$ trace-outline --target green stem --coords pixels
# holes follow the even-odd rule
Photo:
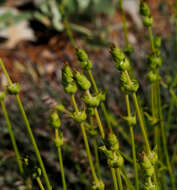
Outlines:
[[[19,94],[17,94],[16,97],[17,102],[22,115],[23,119],[25,123],[26,128],[28,132],[31,142],[34,148],[35,153],[39,163],[41,169],[43,173],[45,182],[46,182],[47,188],[48,190],[52,190],[52,188],[49,181],[46,170],[45,169],[40,153],[36,142],[30,126],[27,116],[24,110],[23,105],[20,99]],[[4,65],[1,59],[0,61],[0,65],[2,69],[2,70],[6,77],[8,81],[9,85],[12,85],[12,82]]]
[[[94,151],[95,153],[95,160],[96,164],[94,165],[96,165],[96,169],[98,174],[99,179],[101,179],[101,172],[99,159],[98,148],[97,143],[95,137],[93,140]]]
[[[71,43],[73,49],[74,48],[75,50],[76,46],[75,43],[76,45],[74,38],[73,39],[73,34],[72,33],[67,19],[65,17],[63,21],[63,22],[65,30],[66,30],[66,33]]]
[[[120,171],[121,173],[120,168],[117,168],[116,171],[117,171],[117,175],[119,187],[119,190],[123,190],[122,179],[121,178]]]
[[[134,135],[133,126],[129,126],[130,130],[131,139],[132,149],[133,162],[135,174],[135,182],[136,190],[139,190],[139,184],[138,171],[136,159],[136,155],[135,144]],[[130,105],[129,96],[127,95],[125,95],[126,100],[126,104],[127,108],[128,117],[131,117],[131,112]]]
[[[170,161],[168,152],[166,136],[165,132],[164,123],[162,111],[161,101],[160,92],[160,84],[158,83],[160,83],[158,80],[157,93],[158,98],[159,104],[158,102],[159,108],[158,107],[159,111],[160,125],[161,128],[162,138],[162,140],[164,153],[165,157],[168,170],[170,178],[170,179],[172,186],[172,190],[176,190],[175,179],[173,173],[173,172]]]
[[[103,112],[104,117],[106,121],[107,125],[111,132],[112,132],[112,128],[109,118],[108,113],[106,109],[105,105],[102,101],[101,106],[101,108]],[[99,91],[94,78],[91,70],[88,70],[87,72],[88,74],[94,89],[95,93],[99,93]]]
[[[95,115],[97,122],[101,135],[102,139],[106,138],[105,137],[104,129],[103,128],[101,120],[99,116],[99,114],[97,108],[94,108],[95,114]]]
[[[60,168],[61,172],[62,183],[63,185],[63,190],[66,190],[67,188],[65,177],[64,170],[63,161],[62,157],[61,148],[60,146],[57,146],[58,155]],[[55,129],[55,138],[57,142],[59,136],[58,131],[58,129]]]
[[[98,147],[96,137],[93,137],[93,143],[95,155],[96,169],[98,176],[99,179],[101,179],[101,171],[99,158]],[[95,127],[94,126],[94,124],[93,117],[88,118],[90,119],[91,126]]]
[[[38,146],[37,145],[37,144],[32,131],[30,126],[29,121],[23,107],[23,105],[18,94],[17,93],[16,98],[17,102],[23,118],[28,132],[31,142],[34,148],[35,153],[39,163],[41,169],[43,173],[45,182],[46,182],[47,188],[48,190],[52,190],[52,188],[50,184],[46,170],[41,157]]]
[[[94,111],[96,120],[99,128],[102,139],[106,138],[105,137],[105,135],[102,123],[97,109],[95,106]],[[89,90],[85,92],[88,94],[86,95],[91,96],[89,91]]]
[[[145,142],[146,148],[147,153],[150,154],[151,150],[147,135],[147,134],[144,124],[142,113],[139,106],[136,94],[134,91],[132,94],[133,95],[133,99],[136,109],[140,125],[143,136]]]
[[[154,54],[155,50],[154,40],[152,32],[152,27],[148,27],[148,31],[150,39],[152,51]]]
[[[145,125],[143,119],[142,112],[139,105],[136,94],[134,91],[132,94],[134,103],[136,108],[137,113],[140,125],[140,126],[143,136],[145,142],[146,148],[147,153],[150,154],[151,150],[147,134],[145,127]],[[130,84],[131,82],[131,80],[129,76],[128,71],[125,71],[126,74],[128,78],[129,82]]]
[[[122,16],[123,24],[124,35],[126,44],[126,48],[127,47],[129,46],[128,35],[127,25],[126,20],[125,13],[123,7],[123,0],[120,0],[120,7]]]
[[[39,177],[36,178],[36,179],[39,186],[41,190],[45,190],[45,189]]]
[[[127,185],[127,190],[132,189],[130,190],[135,190],[135,189],[127,175],[127,173],[124,166],[120,169],[122,169],[121,172],[121,174],[124,180]]]
[[[96,174],[93,162],[90,150],[88,141],[84,125],[84,123],[81,123],[80,125],[82,133],[82,134],[84,141],[85,146],[88,158],[89,163],[91,170],[92,175],[95,182],[96,183],[98,183],[98,179]],[[74,95],[71,96],[72,100],[73,106],[76,112],[80,112],[79,111]]]
[[[84,141],[85,145],[88,158],[92,174],[92,175],[94,179],[95,183],[98,183],[98,178],[97,178],[93,162],[90,150],[88,141],[84,125],[84,123],[81,123],[80,125]]]
[[[16,158],[19,169],[21,175],[23,176],[24,171],[21,157],[16,143],[15,137],[13,132],[11,123],[8,115],[4,101],[0,101],[4,117],[6,121],[8,129],[9,134],[11,139],[12,145],[16,155]]]
[[[114,188],[116,190],[118,190],[118,186],[117,181],[116,172],[114,168],[111,168],[111,172],[113,180]]]
[[[171,120],[172,118],[172,114],[175,103],[175,97],[171,97],[170,102],[168,113],[167,120],[166,130],[167,132],[167,138],[169,133]]]

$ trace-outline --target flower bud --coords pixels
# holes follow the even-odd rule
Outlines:
[[[162,42],[161,38],[157,36],[157,37],[154,38],[154,44],[156,48],[159,48],[160,47]]]
[[[77,49],[76,55],[77,55],[79,61],[82,62],[87,62],[88,60],[88,56],[86,52],[82,49]]]
[[[149,27],[153,24],[153,20],[152,16],[145,16],[143,19],[143,23],[145,27]]]
[[[152,164],[152,165],[156,165],[156,164],[158,161],[158,155],[156,150],[152,150],[154,151],[151,151],[149,156],[148,156]]]
[[[125,56],[121,49],[117,48],[116,46],[112,46],[110,52],[112,56],[114,62],[119,65],[121,61],[123,61],[125,58]]]
[[[135,92],[138,90],[139,86],[138,82],[136,81],[138,80],[133,79],[130,81],[126,73],[124,72],[122,72],[120,78],[120,89],[124,92],[126,93]]]
[[[83,99],[84,103],[89,107],[98,107],[100,103],[100,100],[98,96],[97,95],[93,96],[91,95],[89,96],[84,96]]]
[[[21,90],[20,85],[19,83],[13,83],[13,84],[8,86],[7,89],[8,93],[12,95],[17,95],[20,91]]]
[[[118,153],[114,152],[113,155],[113,159],[108,159],[107,162],[109,167],[112,168],[119,168],[123,166],[124,162],[124,160],[122,156]]]
[[[150,71],[146,76],[146,78],[149,83],[153,83],[159,79],[159,75],[156,73],[152,71]]]
[[[113,152],[112,151],[107,149],[106,146],[103,146],[99,147],[99,150],[104,153],[107,159],[113,159]]]
[[[77,90],[77,86],[75,82],[71,82],[73,83],[70,83],[65,86],[64,85],[64,89],[65,93],[70,94],[75,94]]]
[[[134,116],[123,116],[122,118],[124,119],[128,126],[132,126],[136,125],[136,115]]]
[[[157,124],[159,121],[160,120],[156,117],[150,115],[146,112],[144,112],[145,115],[150,122],[151,125],[153,126],[157,125]]]
[[[4,100],[6,95],[5,92],[1,91],[0,92],[0,101],[3,101]]]
[[[144,189],[147,190],[157,190],[160,189],[156,186],[158,185],[152,184],[152,181],[151,183],[147,182],[146,182],[144,186]]]
[[[78,59],[80,62],[81,68],[86,70],[90,70],[92,68],[92,64],[90,60],[89,61],[88,56],[84,50],[80,49],[78,49],[76,54],[77,54]]]
[[[86,122],[84,124],[87,132],[89,132],[87,133],[93,137],[97,135],[98,133],[97,129],[93,126]]]
[[[104,185],[103,181],[99,179],[96,183],[94,182],[92,186],[92,190],[104,190]]]
[[[52,127],[57,128],[59,128],[61,126],[61,122],[58,114],[56,110],[55,110],[51,112],[50,115],[49,123]]]
[[[56,106],[56,110],[62,113],[65,111],[65,108],[63,104],[61,103],[60,103]]]
[[[112,131],[111,133],[109,133],[107,138],[107,142],[109,149],[113,151],[117,151],[119,148],[119,144],[118,140],[116,136]]]
[[[97,96],[100,101],[100,102],[104,102],[106,99],[106,92],[100,91],[97,95]]]
[[[85,112],[85,110],[82,110],[78,112],[74,112],[72,116],[72,117],[74,120],[75,121],[78,123],[80,123],[86,120],[87,116]]]
[[[145,172],[145,175],[149,177],[152,177],[154,173],[154,167],[151,162],[149,158],[149,157],[144,154],[143,156],[143,160],[141,164]]]
[[[149,16],[150,14],[150,10],[147,4],[143,2],[144,3],[140,3],[140,14],[143,16]]]
[[[148,62],[148,63],[151,69],[154,69],[162,65],[162,60],[160,56],[158,56],[154,55],[154,57],[152,54],[150,57],[149,55]]]
[[[86,77],[85,75],[79,72],[76,72],[75,77],[77,83],[80,88],[85,91],[89,90],[89,89],[91,86],[90,82]]]
[[[66,64],[62,69],[62,81],[64,86],[65,86],[73,82],[73,74],[71,69],[69,65]]]
[[[129,58],[126,58],[118,64],[117,63],[116,67],[119,71],[123,71],[130,70],[130,63],[128,59]]]

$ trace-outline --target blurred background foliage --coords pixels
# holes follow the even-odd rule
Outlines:
[[[121,148],[127,155],[131,154],[130,148],[125,136],[129,137],[128,129],[121,120],[120,116],[126,112],[123,104],[122,106],[123,98],[118,90],[119,83],[117,79],[117,72],[113,65],[107,48],[111,42],[118,43],[121,48],[125,48],[120,10],[118,0],[64,0],[60,1],[54,0],[0,0],[0,56],[4,61],[11,76],[14,81],[20,81],[22,88],[22,98],[33,130],[48,172],[55,190],[62,189],[61,184],[58,161],[55,147],[52,141],[53,133],[48,124],[48,118],[50,107],[56,104],[56,101],[61,101],[71,109],[68,97],[64,93],[61,84],[61,71],[63,61],[69,61],[73,67],[78,67],[74,52],[66,34],[63,19],[67,18],[68,23],[78,46],[86,49],[90,57],[94,64],[93,72],[99,87],[107,91],[108,94],[107,105],[114,119],[112,121],[119,139]],[[167,112],[171,98],[175,96],[169,92],[172,87],[176,94],[177,86],[173,85],[177,79],[176,75],[177,67],[177,11],[175,5],[175,1],[159,0],[149,0],[148,2],[155,20],[153,27],[153,33],[162,36],[162,46],[163,66],[161,70],[163,84],[162,91],[163,109],[165,118],[169,117]],[[69,120],[64,116],[62,119],[62,125],[65,143],[63,150],[64,162],[69,189],[76,190],[89,189],[90,185],[89,170],[87,166],[87,160],[86,153],[83,147],[82,139],[79,128],[76,124]],[[136,10],[138,0],[125,0],[124,6],[128,24],[129,38],[134,50],[131,60],[136,72],[135,74],[141,84],[139,94],[144,96],[141,100],[143,108],[146,109],[148,104],[148,89],[145,79],[146,69],[146,57],[150,49],[147,32],[142,28],[139,16]],[[24,189],[23,185],[18,173],[15,157],[15,154],[12,149],[6,125],[1,112],[0,117],[0,189],[5,190],[20,190]],[[11,120],[13,124],[18,146],[23,156],[30,155],[35,159],[33,150],[29,143],[14,97],[8,96],[6,103]],[[177,107],[177,101],[174,101],[174,106],[171,114],[172,116],[170,134],[168,141],[170,153],[174,152],[173,157],[174,170],[177,178],[177,170],[176,166],[177,160],[177,136],[176,132],[177,126],[177,119],[176,115]],[[102,168],[107,188],[108,186],[111,190],[111,182],[108,169]],[[137,152],[141,152],[142,137],[137,129],[135,136],[137,145],[141,148]],[[7,85],[7,82],[2,74],[0,77],[1,86]],[[133,172],[128,162],[125,162],[130,177]],[[103,158],[100,162],[104,165],[106,162]],[[149,133],[151,132],[151,127],[147,125]],[[113,121],[118,121],[120,125],[119,126]],[[124,137],[120,131],[124,131]],[[38,189],[36,185],[33,189]]]

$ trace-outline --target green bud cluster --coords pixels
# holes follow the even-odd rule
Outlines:
[[[109,133],[106,140],[106,143],[109,149],[113,151],[118,151],[119,149],[119,143],[117,138],[115,134],[113,133]]]
[[[2,91],[0,91],[0,101],[3,101],[5,99],[6,93]]]
[[[104,102],[106,98],[106,94],[103,92],[99,92],[98,94],[94,94],[89,96],[87,95],[83,97],[83,100],[85,104],[89,107],[98,107],[103,100]]]
[[[83,123],[85,124],[86,132],[87,130],[88,134],[92,136],[93,137],[97,135],[98,133],[98,131],[94,126],[87,122]]]
[[[102,180],[100,178],[98,181],[93,183],[92,188],[92,190],[104,190],[105,186],[104,188],[104,184]]]
[[[128,59],[125,55],[122,50],[121,50],[115,46],[112,46],[110,52],[112,56],[113,60],[116,64],[116,68],[120,71],[123,71],[130,70],[130,63]]]
[[[81,49],[77,49],[76,54],[80,63],[82,69],[88,70],[92,69],[92,64],[90,60],[89,61],[87,53],[83,50]]]
[[[56,107],[55,109],[60,112],[63,113],[65,110],[65,106],[61,103],[59,103]]]
[[[114,45],[111,48],[110,52],[112,56],[113,60],[116,64],[116,68],[121,72],[120,81],[120,89],[124,92],[126,93],[135,92],[138,90],[139,86],[138,81],[134,79],[130,79],[127,73],[131,68],[129,60],[125,55],[122,50],[121,50]]]
[[[142,161],[141,165],[144,171],[146,177],[152,177],[154,175],[155,169],[155,165],[157,164],[158,158],[156,151],[152,150],[154,151],[151,151],[149,155],[146,155],[144,152],[142,155]]]
[[[123,92],[128,93],[137,92],[137,91],[139,87],[139,82],[138,84],[137,80],[133,79],[129,79],[129,77],[125,72],[121,72],[120,81],[120,88]]]
[[[72,115],[73,120],[77,122],[78,123],[80,123],[86,120],[87,116],[85,110],[80,110],[79,112],[75,111]]]
[[[145,27],[150,27],[153,23],[153,19],[151,15],[150,14],[150,10],[147,4],[143,2],[141,3],[140,4],[140,13],[144,18],[143,19],[143,23]]]
[[[154,44],[156,48],[157,48],[161,47],[162,41],[161,37],[157,36],[154,38]]]
[[[157,124],[159,121],[160,120],[156,117],[150,115],[146,112],[145,111],[145,115],[149,121],[151,125],[152,126],[158,125]]]
[[[147,81],[150,83],[154,83],[156,81],[160,78],[159,74],[151,70],[151,72],[150,70],[146,76]]]
[[[115,134],[113,133],[109,133],[111,134],[108,134],[105,144],[106,144],[106,146],[102,146],[98,148],[105,154],[105,155],[107,159],[107,163],[109,167],[114,168],[118,168],[123,166],[124,160],[120,153],[119,152],[119,143]]]
[[[100,151],[102,151],[105,155],[107,159],[107,163],[110,168],[118,168],[123,166],[124,160],[120,153],[118,151],[114,151],[110,150],[107,148],[105,147],[107,146],[103,146],[99,147]]]
[[[136,115],[132,116],[124,116],[122,117],[125,122],[126,122],[128,126],[132,126],[136,125]]]
[[[68,94],[75,94],[77,90],[77,86],[73,78],[74,77],[71,69],[69,66],[70,65],[65,65],[62,69],[62,82],[64,87],[64,91]]]
[[[140,4],[140,14],[143,16],[149,16],[150,14],[150,10],[147,4],[148,3],[142,2]]]
[[[91,83],[90,82],[85,75],[77,71],[75,75],[75,79],[78,85],[81,90],[85,91],[89,90],[90,86],[91,88]]]
[[[52,113],[51,111],[49,118],[50,116],[49,121],[49,123],[52,127],[57,128],[58,128],[62,125],[61,124],[60,118],[56,110],[52,110]]]
[[[143,19],[143,24],[145,27],[149,27],[152,26],[153,22],[153,17],[151,16],[145,16]]]
[[[159,189],[157,185],[156,185],[151,182],[152,183],[146,182],[144,186],[144,190],[158,190]]]
[[[16,95],[20,92],[21,88],[19,83],[14,83],[11,85],[7,86],[7,90],[9,94],[14,95]]]
[[[161,66],[162,64],[162,59],[159,54],[158,56],[157,53],[154,55],[152,55],[148,56],[148,62],[147,62],[149,66],[151,69],[155,69]]]

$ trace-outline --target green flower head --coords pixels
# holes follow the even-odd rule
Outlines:
[[[150,10],[147,4],[143,2],[143,4],[141,1],[140,6],[140,14],[143,16],[150,16]]]
[[[82,110],[78,112],[74,112],[72,116],[73,120],[77,122],[78,123],[80,123],[86,120],[87,116],[85,110]]]
[[[59,128],[61,126],[61,122],[58,114],[56,110],[52,111],[50,114],[49,123],[52,127],[57,128]]]
[[[119,65],[121,61],[122,62],[125,58],[125,55],[122,50],[117,47],[114,45],[113,44],[110,50],[110,52],[112,56],[114,62]]]
[[[65,86],[73,82],[73,75],[72,70],[68,64],[66,64],[62,69],[62,81],[64,86]]]
[[[81,90],[85,91],[89,90],[90,86],[91,88],[91,83],[90,82],[85,75],[77,71],[75,75],[75,79],[78,85]]]
[[[7,89],[8,93],[12,95],[15,95],[19,93],[21,89],[20,86],[20,84],[18,83],[13,83],[13,84],[8,86]]]
[[[89,61],[88,56],[85,51],[81,49],[77,49],[76,56],[77,54],[78,59],[80,62],[81,68],[86,70],[90,70],[92,68],[92,64],[90,60]]]

